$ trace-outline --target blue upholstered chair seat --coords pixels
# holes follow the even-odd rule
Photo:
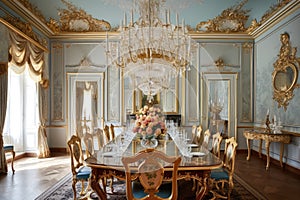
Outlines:
[[[3,149],[4,147],[4,151],[13,150],[14,148],[14,146],[12,145],[4,145]]]
[[[222,168],[217,168],[219,169],[212,170],[211,173],[210,178],[216,180],[216,181],[221,180],[229,180],[229,176],[227,171],[226,170]]]
[[[89,177],[91,173],[91,168],[89,167],[83,166],[85,167],[80,168],[77,174],[76,173],[76,178],[79,179],[83,179],[87,180]]]
[[[144,189],[142,185],[138,182],[133,182],[132,185],[132,191],[135,198],[142,198],[148,195],[148,194],[144,192]],[[171,195],[172,187],[172,183],[164,183],[160,186],[158,194],[156,195],[162,198],[167,198]]]

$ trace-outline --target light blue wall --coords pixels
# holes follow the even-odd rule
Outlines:
[[[273,63],[277,60],[281,45],[280,38],[280,34],[287,32],[290,36],[291,47],[297,47],[298,50],[297,55],[298,59],[300,56],[300,39],[299,35],[300,31],[300,14],[299,9],[272,28],[255,40],[255,48],[254,56],[255,60],[254,67],[254,117],[254,121],[257,126],[261,125],[264,121],[268,109],[270,109],[270,115],[271,117],[275,115],[280,118],[285,128],[282,129],[299,133],[298,137],[292,137],[291,144],[285,145],[284,154],[284,162],[286,162],[290,165],[299,169],[300,169],[300,120],[299,116],[300,110],[300,89],[294,90],[294,96],[287,108],[286,112],[282,108],[278,110],[277,103],[272,100],[273,94],[272,81]],[[272,143],[270,147],[270,156],[278,160],[279,156],[280,144],[276,143]],[[258,143],[254,142],[253,149],[258,150]],[[300,83],[299,78],[298,79],[298,83]]]

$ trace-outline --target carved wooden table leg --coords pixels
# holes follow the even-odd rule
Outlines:
[[[92,188],[96,193],[101,200],[107,200],[107,196],[105,192],[102,189],[99,184],[99,173],[97,169],[92,168],[91,185]],[[103,187],[105,187],[104,185]]]
[[[196,195],[196,200],[200,200],[203,199],[204,195],[208,193],[209,189],[208,188],[209,183],[208,183],[210,175],[210,171],[205,171],[204,170],[203,175],[201,182],[201,186],[202,185],[200,190]]]
[[[259,142],[259,158],[262,158],[261,154],[262,148],[262,139],[260,139]]]
[[[247,160],[250,160],[251,151],[250,146],[250,140],[248,137],[246,140],[247,144],[248,152]]]
[[[270,143],[267,139],[265,142],[265,144],[267,157],[267,161],[266,170],[270,169],[269,168],[270,160],[269,149]]]

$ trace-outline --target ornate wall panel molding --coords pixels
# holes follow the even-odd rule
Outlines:
[[[51,55],[52,60],[51,62],[52,64],[51,69],[51,124],[54,125],[61,125],[65,123],[65,103],[64,99],[65,95],[64,94],[65,90],[64,86],[64,68],[63,59],[64,51],[63,44],[61,43],[52,43],[51,48]]]
[[[240,93],[239,93],[237,102],[239,103],[238,106],[238,110],[241,110],[238,113],[239,122],[247,123],[253,121],[253,110],[252,112],[253,104],[252,98],[253,90],[252,84],[253,76],[253,72],[252,74],[253,68],[252,64],[253,56],[253,43],[244,43],[242,44],[241,57],[241,70],[239,83],[238,85]]]

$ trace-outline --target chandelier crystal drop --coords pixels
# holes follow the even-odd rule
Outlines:
[[[140,16],[137,21],[134,21],[133,9],[128,24],[126,12],[119,28],[120,32],[119,37],[113,40],[106,34],[106,51],[107,65],[113,65],[124,69],[124,76],[130,76],[134,87],[141,90],[146,95],[153,96],[163,90],[169,88],[169,84],[171,79],[176,77],[190,68],[191,62],[196,52],[196,43],[187,32],[185,25],[184,20],[179,25],[179,14],[176,15],[176,25],[170,23],[170,10],[165,10],[165,18],[164,22],[159,18],[162,15],[161,8],[166,1],[152,0],[139,0],[135,2],[137,4]]]

